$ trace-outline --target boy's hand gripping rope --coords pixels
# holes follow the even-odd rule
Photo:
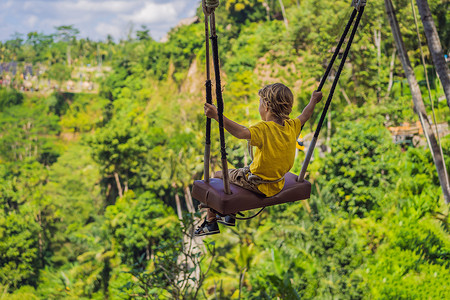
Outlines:
[[[210,77],[210,53],[208,21],[208,17],[210,14],[206,6],[205,0],[202,0],[202,4],[205,17],[205,34],[206,66],[206,80],[205,84],[206,92],[206,103],[212,104],[212,85]],[[210,164],[211,132],[211,119],[207,117],[206,120],[205,146],[204,157],[204,178],[205,182],[209,182],[210,176],[209,172]]]
[[[361,8],[365,6],[366,6],[366,0],[352,0],[352,2],[351,6],[355,7],[356,10],[360,11]]]
[[[218,54],[218,47],[215,23],[215,17],[214,10],[219,4],[219,0],[203,0],[202,3],[203,9],[205,16],[206,52],[207,58],[206,62],[207,64],[206,99],[207,103],[212,103],[211,82],[209,76],[209,51],[208,28],[208,15],[210,20],[213,62],[215,74],[216,88],[216,94],[218,113],[218,118],[220,135],[222,170],[223,174],[224,192],[229,195],[231,192],[229,185],[229,179],[226,148],[223,121],[223,100],[221,88],[219,59]],[[207,118],[205,145],[205,181],[209,182],[209,167],[210,145],[210,134],[211,122],[210,118]]]
[[[311,158],[323,123],[328,109],[331,103],[336,86],[345,63],[347,57],[357,29],[361,18],[364,11],[364,6],[360,6],[359,11],[356,7],[353,11],[350,19],[346,27],[339,43],[327,68],[325,75],[322,79],[318,89],[320,91],[324,83],[334,61],[347,34],[355,16],[355,15],[358,10],[358,14],[354,25],[348,42],[333,82],[333,83],[320,119],[318,124],[314,135],[303,163],[302,168],[297,180],[298,181],[303,182],[306,172],[307,168]],[[365,6],[365,0],[357,1],[358,3],[363,1]]]

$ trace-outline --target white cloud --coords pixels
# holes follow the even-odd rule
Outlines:
[[[55,2],[54,7],[60,12],[65,12],[78,13],[83,12],[91,14],[96,13],[106,14],[111,13],[121,13],[133,10],[143,5],[138,1],[103,1],[99,2],[95,1],[80,0],[75,2],[68,2],[64,1],[62,2]]]
[[[14,2],[15,1],[9,0],[11,1],[6,1],[3,5],[3,9],[7,9],[13,6]]]
[[[95,31],[100,35],[107,33],[105,34],[112,34],[120,31],[121,30],[120,26],[109,23],[100,23],[95,27]]]
[[[124,20],[132,21],[138,23],[148,23],[152,24],[153,23],[164,22],[164,23],[168,22],[172,22],[176,21],[178,13],[177,12],[174,3],[166,3],[162,4],[152,3],[147,3],[142,9],[136,10],[133,14],[124,16]]]
[[[92,33],[98,36],[105,36],[110,35],[116,38],[125,38],[126,36],[127,27],[124,25],[118,24],[117,22],[115,23],[100,23],[95,27],[95,31],[96,32]]]
[[[31,15],[31,17],[30,15],[26,21],[26,24],[30,27],[34,27],[38,20],[38,17],[34,15]]]
[[[95,39],[105,39],[108,33],[117,38],[122,38],[132,22],[137,30],[142,25],[146,25],[155,39],[159,39],[182,19],[193,15],[201,0],[131,0],[127,1],[121,0],[110,1],[100,0],[0,0],[0,19],[2,30],[0,34],[0,40],[7,40],[15,31],[25,34],[31,31],[36,31],[48,34],[55,32],[54,26],[73,25],[80,30],[80,36]]]

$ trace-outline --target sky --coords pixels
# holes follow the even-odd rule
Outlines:
[[[150,30],[150,34],[155,40],[159,40],[183,18],[195,16],[195,11],[201,0],[114,0],[110,1],[102,0],[0,0],[0,41],[6,41],[17,32],[25,35],[30,32],[35,31],[46,34],[55,33],[55,26],[71,25],[80,30],[79,37],[88,38],[92,40],[105,40],[109,33],[116,41],[126,37],[131,27],[135,31],[140,29],[143,24]]]

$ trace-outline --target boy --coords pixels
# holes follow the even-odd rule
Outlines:
[[[229,170],[230,182],[259,194],[270,197],[281,191],[284,185],[284,175],[293,167],[297,139],[303,125],[311,116],[316,104],[322,100],[322,93],[316,91],[312,94],[310,102],[305,108],[300,116],[294,119],[289,118],[293,104],[293,95],[289,88],[279,82],[265,87],[258,92],[260,97],[259,112],[263,121],[247,128],[223,116],[224,128],[236,138],[249,140],[251,146],[255,146],[254,159],[249,168],[233,169]],[[216,234],[220,232],[217,222],[230,226],[235,226],[235,219],[230,216],[223,217],[217,216],[212,210],[208,209],[206,220],[195,232],[196,236]],[[213,119],[218,120],[218,114],[215,106],[205,103],[204,110],[206,116]],[[218,171],[213,177],[222,179],[222,172]],[[250,180],[248,175],[256,175],[258,180]]]

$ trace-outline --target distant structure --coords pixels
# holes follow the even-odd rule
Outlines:
[[[0,63],[0,74],[3,74],[5,72],[9,72],[13,74],[13,76],[15,76],[17,71],[17,66],[18,66],[17,62],[8,62],[6,63]]]
[[[164,43],[168,41],[168,39],[170,31],[171,31],[178,28],[182,26],[186,26],[199,23],[200,19],[196,16],[192,17],[186,18],[180,20],[178,24],[173,28],[163,37],[160,40],[161,43]]]
[[[424,134],[420,121],[416,121],[415,123],[410,123],[406,122],[399,126],[386,128],[390,131],[394,143],[402,146],[402,148],[408,146],[414,146],[412,147],[423,146],[427,144],[420,136]],[[447,136],[450,132],[447,122],[437,123],[437,134],[441,137]]]
[[[411,124],[407,122],[403,123],[401,126],[393,127],[389,127],[387,128],[391,133],[394,143],[397,144],[409,146],[417,146],[420,141],[419,135],[423,135],[423,130],[419,121]]]

